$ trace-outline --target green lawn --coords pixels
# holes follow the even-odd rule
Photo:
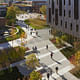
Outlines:
[[[25,20],[25,23],[31,26],[32,28],[36,29],[40,29],[47,28],[49,26],[46,24],[46,20],[38,19],[27,19],[29,20]]]
[[[0,80],[18,80],[16,79],[20,78],[20,80],[22,79],[23,75],[22,76],[16,67],[13,68],[10,68],[6,70],[2,71],[0,71]]]
[[[64,55],[65,56],[69,59],[74,53],[75,55],[75,49],[70,47],[66,48],[61,50],[61,51]]]
[[[20,38],[21,34],[24,32],[20,26],[16,26],[19,30],[19,32],[15,35],[11,36],[1,39],[0,38],[0,43],[3,43],[13,40]]]

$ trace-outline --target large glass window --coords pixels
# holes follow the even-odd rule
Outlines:
[[[54,14],[54,0],[52,0],[52,14]]]
[[[71,0],[69,0],[69,5],[71,5]]]
[[[79,17],[79,0],[74,0],[74,19],[78,19]]]
[[[76,32],[80,31],[79,30],[79,25],[76,25]]]
[[[59,16],[62,16],[62,0],[59,0]]]
[[[70,29],[72,32],[72,22],[70,25]]]
[[[55,9],[55,25],[58,25],[58,9]]]

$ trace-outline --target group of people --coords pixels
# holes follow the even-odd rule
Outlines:
[[[60,68],[56,67],[55,66],[56,74],[58,74],[58,69]],[[49,80],[50,74],[48,71],[47,74],[47,79]],[[51,75],[52,75],[52,71],[51,70]]]
[[[51,52],[50,57],[51,55],[51,60],[53,57],[53,52]],[[48,50],[48,45],[46,45],[46,49]]]
[[[34,46],[32,47],[33,51],[36,50],[38,49],[36,48],[38,47]]]
[[[56,74],[58,74],[58,69],[60,68],[56,67],[55,68]],[[50,74],[49,72],[47,72],[47,76],[48,80],[49,80]],[[51,52],[50,54],[51,60],[53,57],[53,52]],[[46,45],[46,49],[48,50],[48,45]],[[51,72],[52,75],[52,70]]]
[[[47,72],[47,79],[49,80],[50,75],[52,75],[52,70],[49,72]],[[53,54],[55,53],[51,52],[50,54],[51,60],[53,58]],[[38,49],[36,48],[38,47],[34,46],[32,47],[33,51],[36,50]],[[58,69],[60,68],[56,67],[55,68],[56,74],[58,74]],[[46,49],[48,50],[48,45],[46,45]]]

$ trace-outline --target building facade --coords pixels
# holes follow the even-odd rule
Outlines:
[[[55,29],[63,32],[71,35],[75,37],[80,38],[80,0],[48,0],[47,3],[48,4],[47,7],[47,22],[52,28],[56,28]]]
[[[47,0],[26,0],[24,1],[20,1],[20,3],[18,2],[15,3],[17,7],[18,6],[20,9],[31,12],[35,12],[39,13],[40,12],[40,8],[42,5],[46,5]]]

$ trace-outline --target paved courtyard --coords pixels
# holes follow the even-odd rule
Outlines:
[[[41,71],[43,76],[43,80],[47,80],[47,72],[51,70],[52,70],[52,75],[51,75],[49,80],[79,80],[74,76],[69,72],[69,71],[73,69],[74,67],[68,60],[60,51],[61,49],[65,48],[67,47],[65,47],[58,49],[56,48],[54,44],[52,44],[49,40],[50,35],[49,32],[50,29],[43,29],[41,30],[37,30],[38,32],[38,36],[35,38],[34,38],[27,42],[27,45],[26,43],[25,47],[29,47],[32,51],[32,47],[35,46],[37,46],[37,53],[35,53],[37,57],[40,61],[41,67],[39,67],[35,70],[37,71]],[[23,65],[18,65],[18,67],[21,73],[22,71],[22,74],[27,75],[29,73],[26,67],[24,66],[26,65],[21,66]],[[58,67],[59,68],[59,72],[60,73],[56,74],[55,67]],[[55,53],[53,55],[53,59],[51,59],[50,54],[51,52]],[[47,51],[46,46],[47,44],[49,47],[49,48]],[[27,56],[28,55],[24,56],[27,57]],[[27,55],[27,52],[26,53]],[[25,62],[24,63],[25,65]]]
[[[37,46],[37,52],[35,54],[40,61],[40,65],[42,65],[35,70],[37,71],[41,71],[43,79],[43,80],[47,80],[47,72],[49,72],[50,74],[50,79],[48,80],[79,80],[74,76],[69,72],[69,71],[73,69],[74,67],[68,60],[60,51],[61,49],[65,48],[67,47],[65,47],[58,49],[56,48],[54,44],[52,44],[49,40],[50,35],[49,34],[49,29],[37,30],[38,32],[38,36],[35,37],[35,38],[30,35],[30,27],[28,31],[28,29],[26,29],[27,24],[26,26],[24,23],[21,23],[20,25],[24,30],[27,34],[27,35],[29,38],[28,42],[27,43],[26,45],[25,43],[25,47],[29,47],[31,51],[33,46]],[[28,70],[25,64],[25,60],[24,60],[20,62],[12,65],[10,66],[17,66],[20,72],[24,75],[28,75],[31,71],[28,71]],[[8,45],[6,45],[7,43],[3,44],[0,44],[0,48],[4,48],[5,46],[5,44],[7,49]],[[58,74],[56,74],[55,68],[58,67],[59,69]],[[53,58],[51,60],[50,54],[51,52],[55,53],[53,54]],[[46,49],[46,45],[50,46],[49,47],[48,50]],[[18,40],[15,40],[15,44],[17,47],[16,43],[17,43],[16,41]],[[25,57],[27,57],[27,53],[26,51]],[[51,70],[52,71],[52,75],[51,72]]]

